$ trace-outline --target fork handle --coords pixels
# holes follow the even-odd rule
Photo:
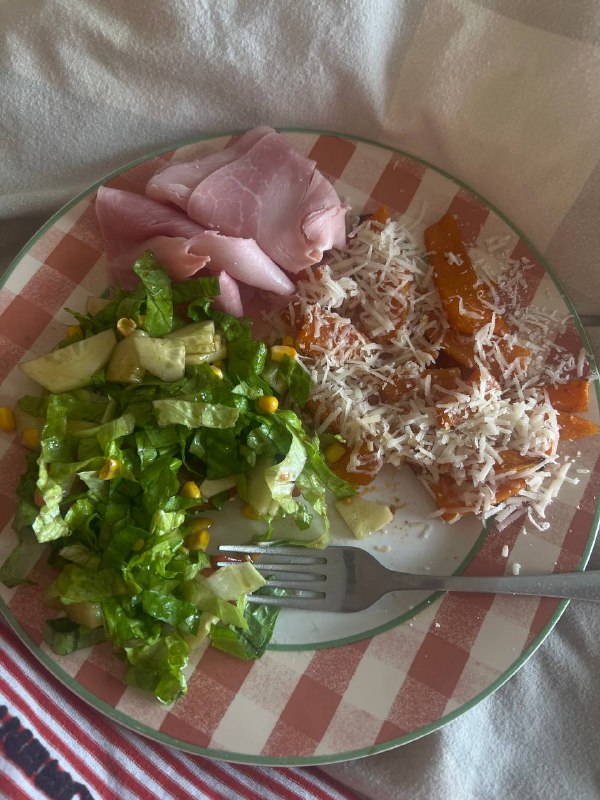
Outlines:
[[[391,587],[387,591],[414,589],[525,595],[578,599],[600,602],[600,571],[557,573],[533,576],[507,576],[491,577],[411,575],[392,573],[395,577],[390,582]]]

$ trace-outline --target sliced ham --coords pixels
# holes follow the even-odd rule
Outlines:
[[[110,258],[124,249],[124,242],[130,243],[144,241],[157,236],[164,236],[190,238],[203,232],[204,228],[191,220],[187,215],[171,207],[139,194],[101,186],[97,193],[95,208],[100,229],[107,253]]]
[[[187,204],[188,216],[200,224],[230,236],[255,240],[261,248],[274,262],[288,271],[296,273],[320,261],[324,252],[334,246],[343,246],[346,234],[345,209],[331,184],[316,168],[316,162],[300,155],[279,133],[273,132],[261,136],[252,147],[229,163],[213,171],[195,187]]]
[[[111,283],[128,289],[136,286],[137,278],[131,269],[133,262],[146,250],[152,250],[174,281],[181,281],[194,276],[203,269],[219,276],[221,291],[217,306],[237,316],[249,310],[242,298],[257,292],[266,304],[293,294],[295,286],[283,270],[296,273],[320,261],[324,252],[334,246],[343,247],[346,239],[345,210],[330,182],[317,170],[315,162],[299,154],[273,128],[261,127],[247,132],[223,151],[192,162],[169,165],[150,180],[146,188],[147,196],[104,187],[97,191],[96,212],[107,255]]]
[[[151,250],[174,282],[181,281],[192,277],[206,266],[210,259],[208,255],[194,253],[191,244],[194,240],[180,237],[157,236],[142,242],[126,242],[120,251],[108,257],[108,275],[110,285],[117,286],[123,289],[132,289],[137,285],[138,279],[132,268],[133,263],[147,250]]]
[[[128,289],[136,285],[137,279],[131,268],[132,264],[146,250],[152,250],[174,281],[181,281],[193,276],[210,262],[212,272],[225,271],[234,278],[252,286],[281,295],[290,295],[295,287],[285,274],[258,246],[254,240],[223,236],[214,231],[208,231],[191,221],[180,212],[136,194],[109,189],[100,189],[98,195],[96,208],[107,255],[111,282]]]
[[[213,307],[225,312],[234,316],[240,317],[244,315],[244,310],[238,284],[227,272],[221,270],[218,274],[220,290],[220,294],[213,302]]]
[[[199,184],[213,172],[237,159],[254,146],[259,139],[274,132],[272,128],[263,126],[248,131],[232,144],[220,151],[200,159],[189,162],[170,164],[151,178],[146,187],[146,193],[149,197],[160,201],[169,202],[185,210],[192,193]]]
[[[253,239],[224,236],[214,231],[206,231],[190,240],[190,252],[196,255],[209,257],[212,270],[224,270],[235,279],[254,287],[272,292],[279,295],[290,295],[294,290],[294,285],[281,269],[264,253]]]

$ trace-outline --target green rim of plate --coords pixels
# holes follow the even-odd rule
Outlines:
[[[76,695],[114,721],[135,732],[161,743],[193,754],[234,763],[267,766],[314,766],[351,760],[380,753],[411,742],[439,729],[468,711],[492,694],[511,678],[535,652],[555,626],[568,604],[568,600],[561,600],[551,618],[525,651],[493,682],[481,692],[453,711],[426,725],[402,736],[369,747],[321,756],[295,757],[264,757],[200,747],[167,735],[134,720],[98,698],[78,683],[39,647],[20,626],[1,597],[0,606],[8,622],[33,655],[59,680]],[[327,135],[362,143],[400,155],[423,165],[439,174],[477,198],[504,222],[526,245],[539,261],[553,282],[574,321],[593,372],[597,374],[596,362],[589,340],[577,313],[559,280],[545,258],[532,243],[508,217],[482,195],[449,173],[425,160],[405,151],[362,137],[327,130],[292,128],[277,128],[281,132],[320,135]],[[166,152],[197,143],[240,134],[240,129],[187,139],[152,151],[111,172],[89,186],[57,211],[31,238],[18,253],[2,276],[0,287],[4,285],[22,258],[30,249],[65,213],[107,181],[140,164]],[[589,537],[578,566],[579,571],[584,569],[590,557],[600,525],[600,499],[597,503]],[[600,405],[600,385],[595,380],[596,398]],[[485,529],[476,544],[485,537]],[[428,605],[435,597],[423,601]]]

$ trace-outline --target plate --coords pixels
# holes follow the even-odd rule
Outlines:
[[[123,664],[106,643],[64,658],[53,655],[42,641],[44,588],[53,577],[41,558],[30,571],[37,587],[0,588],[0,603],[5,616],[36,657],[74,692],[108,717],[152,739],[194,753],[237,762],[267,765],[318,764],[350,759],[387,750],[431,732],[471,708],[505,682],[537,648],[556,623],[567,603],[560,600],[477,595],[409,593],[386,597],[370,610],[352,615],[309,614],[288,610],[280,615],[272,645],[259,662],[242,662],[208,647],[195,651],[189,665],[189,694],[168,708],[122,683]],[[597,533],[600,462],[596,440],[583,440],[565,445],[577,463],[577,482],[564,485],[549,511],[549,530],[523,529],[520,520],[500,531],[492,524],[484,529],[472,518],[453,526],[425,519],[433,509],[431,501],[410,471],[384,471],[370,491],[398,508],[386,533],[376,534],[362,545],[391,567],[416,571],[500,575],[518,561],[524,573],[584,569]],[[448,210],[456,216],[466,241],[499,256],[522,260],[527,278],[527,301],[531,306],[554,310],[566,320],[558,342],[578,359],[582,347],[595,371],[590,347],[574,310],[548,266],[518,229],[476,192],[420,159],[368,141],[325,132],[283,131],[297,150],[313,158],[356,212],[369,211],[382,204],[410,219],[417,235]],[[94,195],[100,183],[140,193],[149,177],[168,162],[197,158],[223,148],[232,136],[228,134],[193,141],[151,154],[111,174],[68,203],[31,240],[12,263],[0,292],[0,404],[9,405],[33,387],[16,367],[20,359],[45,353],[64,336],[64,326],[72,321],[64,307],[83,309],[87,295],[100,295],[105,288],[104,256],[94,212]],[[9,523],[15,508],[15,489],[24,464],[24,451],[14,435],[3,434],[0,443],[0,554],[2,561],[16,543]],[[222,518],[228,541],[248,539],[247,523],[232,504]],[[590,418],[599,421],[598,391],[592,392]],[[340,520],[333,518],[334,537],[349,542]]]

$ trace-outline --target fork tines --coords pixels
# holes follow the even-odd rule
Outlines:
[[[289,600],[289,605],[299,608],[299,603],[309,608],[312,601],[325,598],[324,583],[327,579],[327,557],[324,551],[295,547],[240,545],[220,545],[219,554],[256,556],[252,563],[265,579],[267,588],[285,590]],[[277,596],[259,594],[247,596],[249,602],[283,606],[288,605],[285,596]],[[216,566],[226,566],[232,562],[229,560],[218,560]]]
[[[285,563],[295,563],[305,565],[317,564],[318,563],[323,564],[328,562],[327,553],[325,550],[308,548],[296,546],[260,545],[220,545],[218,549],[221,552],[245,555],[266,555],[280,559],[285,559]]]

